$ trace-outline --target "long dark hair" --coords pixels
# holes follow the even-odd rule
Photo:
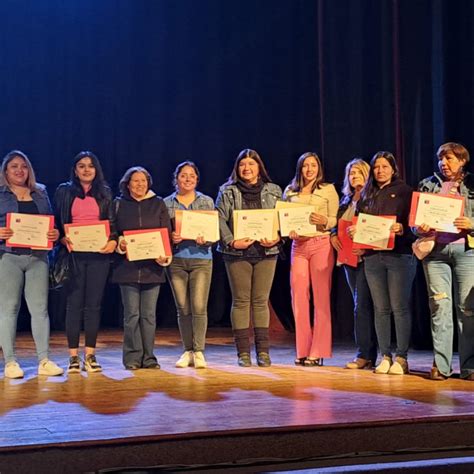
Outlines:
[[[79,161],[84,158],[90,158],[96,173],[89,192],[87,193],[97,199],[102,199],[110,196],[110,189],[105,180],[101,164],[96,155],[90,151],[82,151],[76,155],[73,160],[70,176],[70,183],[76,190],[78,196],[83,197],[85,196],[84,191],[76,174],[76,166]]]
[[[380,158],[384,158],[387,160],[394,172],[392,177],[392,181],[399,178],[399,172],[397,164],[395,158],[393,154],[387,151],[377,151],[373,157],[370,162],[370,169],[369,176],[366,183],[361,192],[361,202],[363,202],[364,208],[369,208],[373,206],[375,197],[379,189],[380,189],[375,179],[374,172],[374,168],[376,161]]]
[[[173,179],[172,183],[176,190],[177,190],[177,182],[178,176],[184,167],[188,166],[192,168],[194,171],[197,177],[197,183],[199,183],[200,178],[200,174],[199,170],[197,166],[194,162],[188,160],[178,164],[173,174]]]
[[[235,161],[232,172],[225,184],[226,185],[236,184],[239,179],[238,169],[240,161],[246,158],[250,158],[257,162],[259,169],[259,178],[262,182],[267,183],[271,183],[272,181],[259,154],[255,150],[249,149],[245,149],[240,152]]]
[[[310,157],[314,157],[318,165],[318,172],[314,183],[311,190],[312,193],[316,189],[320,189],[321,185],[324,181],[324,173],[321,161],[318,155],[314,152],[306,152],[299,157],[297,161],[295,175],[289,185],[289,189],[295,192],[300,192],[304,185],[304,179],[302,173],[302,169],[304,165],[305,160]]]

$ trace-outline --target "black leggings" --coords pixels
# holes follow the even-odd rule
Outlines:
[[[74,253],[75,267],[74,277],[67,288],[66,323],[66,332],[69,348],[74,349],[78,348],[79,344],[82,321],[84,321],[85,340],[85,346],[95,348],[100,321],[102,298],[109,271],[110,263],[110,256],[93,253],[79,253]]]

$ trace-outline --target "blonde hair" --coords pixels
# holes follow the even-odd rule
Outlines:
[[[0,171],[0,185],[4,185],[9,186],[10,184],[7,177],[7,173],[6,173],[8,165],[13,159],[18,158],[22,159],[25,163],[27,167],[28,171],[28,177],[26,181],[27,187],[32,191],[36,189],[36,184],[37,184],[34,171],[31,163],[26,154],[18,150],[12,150],[4,157],[2,163]]]
[[[364,182],[367,182],[370,170],[370,165],[361,158],[354,158],[346,165],[345,169],[345,173],[343,185],[342,190],[343,195],[349,197],[354,194],[354,190],[350,184],[349,176],[350,172],[353,167],[359,170],[364,178]]]

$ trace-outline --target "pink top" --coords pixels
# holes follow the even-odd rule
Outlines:
[[[459,238],[459,233],[457,234],[442,232],[437,232],[436,242],[442,243],[449,244],[447,243],[465,244],[465,238],[463,237]],[[442,184],[442,188],[439,194],[443,195],[460,196],[459,191],[459,182],[447,181]]]
[[[72,224],[80,223],[85,223],[92,222],[100,220],[100,209],[94,197],[87,196],[83,199],[81,199],[76,197],[73,202],[71,210]]]

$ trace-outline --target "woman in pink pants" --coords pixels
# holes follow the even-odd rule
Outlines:
[[[338,196],[333,184],[325,183],[321,162],[316,153],[309,152],[303,154],[297,161],[295,176],[284,192],[285,200],[315,206],[310,216],[310,223],[315,225],[315,232],[310,236],[300,236],[295,231],[290,232],[290,237],[293,241],[291,260],[291,282],[292,306],[295,320],[297,356],[295,360],[295,365],[314,366],[323,365],[323,359],[332,356],[332,343],[330,297],[332,273],[335,261],[334,255],[330,242],[330,229],[335,226],[338,207]],[[310,282],[313,294],[314,314],[313,329],[310,320]]]

